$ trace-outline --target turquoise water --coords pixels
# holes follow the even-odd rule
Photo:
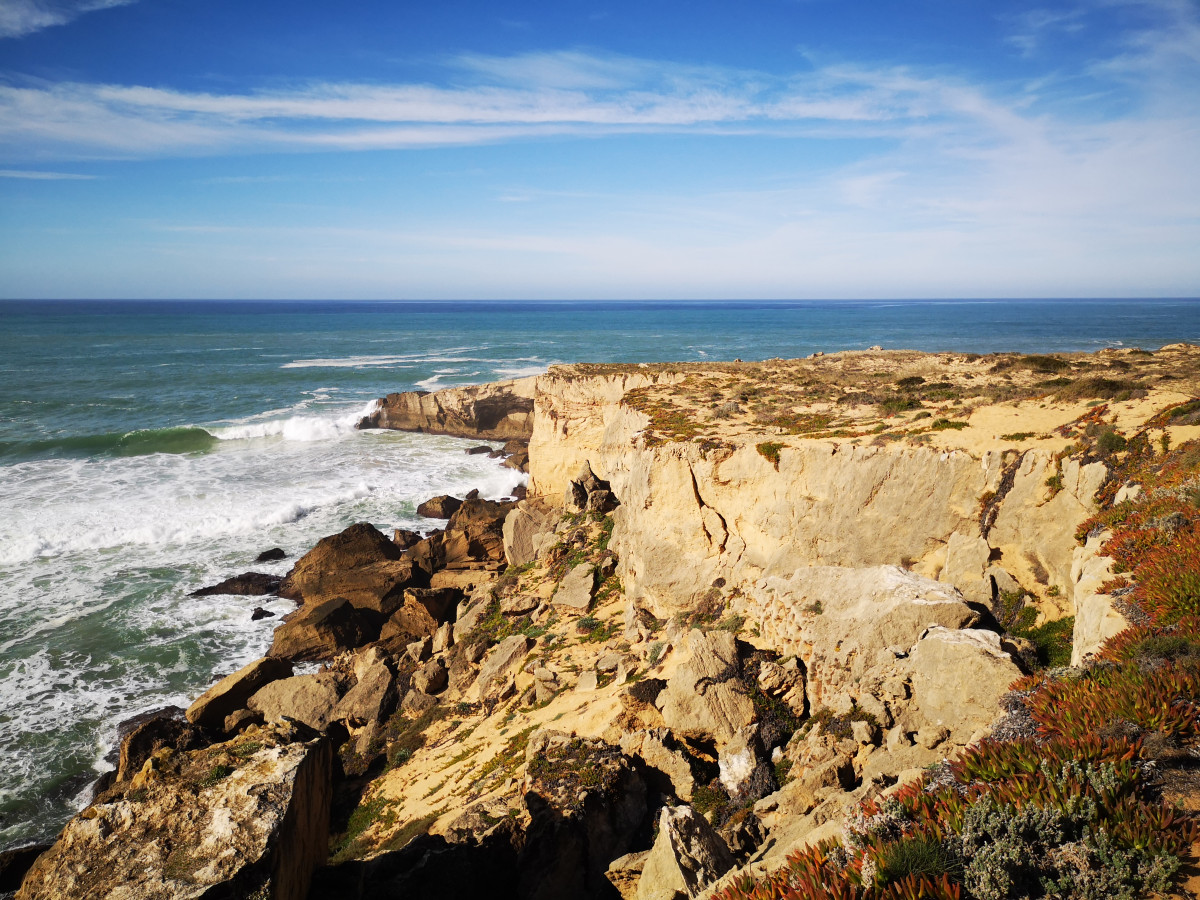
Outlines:
[[[518,475],[488,459],[461,453],[473,441],[353,430],[353,423],[374,399],[390,391],[448,386],[540,372],[554,362],[760,359],[866,347],[1043,352],[1200,341],[1200,302],[1156,301],[765,303],[393,303],[0,302],[0,847],[53,833],[79,804],[124,718],[169,702],[184,704],[213,679],[264,652],[274,623],[249,619],[255,598],[188,599],[188,591],[250,568],[283,573],[291,562],[253,567],[257,552],[278,545],[295,554],[354,521],[369,520],[384,528],[419,526],[414,505],[431,494],[480,488],[485,496],[503,497],[518,483]],[[274,601],[262,605],[283,613],[291,604]]]

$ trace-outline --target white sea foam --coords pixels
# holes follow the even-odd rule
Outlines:
[[[298,415],[208,429],[212,435],[222,441],[279,438],[284,440],[305,442],[335,440],[353,434],[357,423],[360,419],[374,412],[378,405],[378,400],[373,400],[357,411],[324,416]]]

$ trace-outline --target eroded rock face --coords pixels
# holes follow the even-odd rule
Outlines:
[[[298,661],[329,659],[341,650],[356,648],[379,636],[381,618],[379,614],[368,610],[359,610],[345,598],[339,597],[310,606],[306,606],[286,617],[274,633],[269,656]]]
[[[534,498],[522,501],[506,516],[502,530],[505,555],[508,564],[514,566],[525,565],[536,558],[540,545],[538,539],[545,535],[553,533],[560,519],[560,513],[545,501]]]
[[[357,428],[380,428],[492,440],[528,439],[532,431],[535,378],[522,379],[449,389],[432,393],[421,391],[390,394],[380,402],[377,409],[358,423]]]
[[[331,750],[324,740],[302,741],[292,728],[254,728],[233,740],[198,752],[170,755],[129,794],[88,808],[70,821],[53,847],[35,862],[17,895],[20,900],[63,900],[70,897],[97,900],[181,900],[216,897],[249,897],[257,891],[277,900],[305,900],[313,870],[326,859],[329,826]]]
[[[465,562],[501,562],[505,559],[503,528],[505,518],[514,507],[513,503],[503,503],[479,499],[466,501],[449,519],[442,542],[445,554],[445,565],[450,566]]]
[[[261,689],[250,698],[247,705],[251,711],[260,713],[267,722],[281,721],[284,717],[298,721],[316,730],[323,730],[334,718],[334,710],[339,700],[336,678],[331,674],[313,674],[296,676],[272,682]]]
[[[881,679],[892,674],[894,656],[880,655],[888,647],[902,653],[912,647],[929,626],[957,629],[971,625],[979,618],[953,587],[914,574],[892,565],[857,569],[821,566],[797,569],[791,576],[761,579],[733,607],[756,623],[768,644],[785,654],[794,654],[804,663],[809,701],[813,708],[834,705],[839,698],[853,699],[874,691]]]

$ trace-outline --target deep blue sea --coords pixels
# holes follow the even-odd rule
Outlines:
[[[188,591],[244,570],[285,572],[291,562],[252,566],[256,553],[277,545],[298,556],[321,537],[362,519],[386,528],[422,526],[414,506],[429,495],[480,488],[485,497],[508,495],[520,477],[492,460],[462,453],[472,441],[354,430],[353,424],[375,398],[392,391],[450,386],[536,373],[553,363],[784,358],[873,346],[930,350],[1051,352],[1200,341],[1200,302],[1190,300],[1078,301],[724,302],[0,302],[0,848],[54,833],[84,799],[123,718],[169,703],[185,704],[213,680],[265,652],[274,623],[249,621],[255,598],[188,599]],[[262,605],[280,614],[291,606],[276,600]]]

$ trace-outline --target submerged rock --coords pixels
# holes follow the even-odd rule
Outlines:
[[[279,591],[283,580],[281,577],[262,573],[248,572],[227,579],[215,585],[199,589],[189,593],[190,597],[201,597],[218,595],[259,596],[273,594]]]

